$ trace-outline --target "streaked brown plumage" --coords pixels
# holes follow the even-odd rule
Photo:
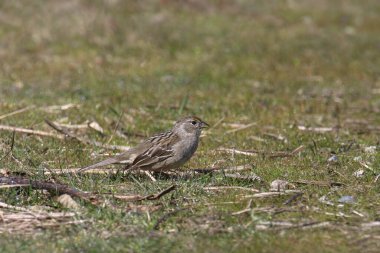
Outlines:
[[[144,141],[135,147],[121,154],[87,167],[80,169],[79,172],[97,168],[112,164],[125,164],[125,169],[137,169],[155,171],[159,171],[178,168],[188,161],[197,149],[200,135],[203,128],[207,127],[209,125],[197,117],[191,116],[178,120],[174,125],[172,129],[166,132],[155,135]]]

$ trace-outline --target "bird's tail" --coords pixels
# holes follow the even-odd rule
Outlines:
[[[113,157],[97,163],[89,166],[87,167],[82,168],[78,170],[78,174],[79,173],[89,170],[94,169],[96,169],[100,167],[116,163],[118,163],[118,159],[117,159],[114,157]]]

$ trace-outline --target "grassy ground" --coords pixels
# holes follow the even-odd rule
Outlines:
[[[118,210],[105,206],[98,208],[77,199],[81,207],[73,220],[86,220],[82,224],[47,227],[41,225],[26,229],[15,227],[11,233],[1,229],[0,252],[128,252],[163,251],[180,252],[376,252],[379,248],[380,214],[380,180],[374,181],[380,170],[380,154],[370,146],[379,147],[380,101],[380,5],[377,0],[361,1],[304,0],[300,1],[199,1],[163,1],[18,1],[0,3],[0,124],[53,132],[43,120],[47,119],[64,124],[82,124],[87,121],[96,121],[104,128],[104,136],[90,129],[70,130],[89,139],[117,145],[135,145],[144,136],[168,129],[179,116],[195,114],[214,126],[203,137],[196,156],[184,167],[184,171],[215,166],[228,167],[249,164],[253,169],[240,174],[261,176],[263,183],[228,178],[223,175],[195,175],[190,179],[159,178],[155,183],[145,176],[95,175],[76,176],[72,174],[50,176],[44,173],[46,168],[61,169],[82,167],[102,159],[104,155],[117,152],[79,143],[72,139],[63,140],[16,133],[11,154],[12,132],[0,130],[0,170],[9,173],[21,172],[40,180],[53,180],[87,191],[124,194],[152,194],[176,183],[178,189],[158,200],[129,203],[109,200]],[[55,211],[67,211],[54,197],[38,189],[0,189],[0,202],[28,208],[49,208]],[[289,181],[304,194],[289,202],[292,195],[252,200],[250,211],[237,215],[231,214],[246,208],[250,193],[243,189],[204,190],[205,186],[239,186],[267,191],[271,182],[277,179]],[[264,154],[253,156],[216,152],[220,147],[269,152],[293,150],[302,145],[305,149],[291,157],[271,158]],[[302,180],[335,181],[345,185],[331,187],[293,183]],[[297,126],[335,128],[329,132],[301,131]],[[354,204],[337,203],[341,196],[354,196]],[[250,128],[230,133],[236,123],[244,125],[254,123]],[[2,118],[1,116],[26,107],[30,110]],[[75,104],[69,109],[50,106]],[[167,217],[155,230],[154,225],[163,217]],[[335,153],[337,162],[327,162]],[[361,178],[354,175],[359,170],[364,170]],[[161,208],[153,213],[153,206],[161,204]],[[11,210],[0,209],[0,217]],[[117,134],[122,128],[129,136]]]

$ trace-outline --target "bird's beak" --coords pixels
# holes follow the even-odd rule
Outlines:
[[[209,126],[209,124],[205,122],[202,121],[201,124],[201,129],[208,128]]]

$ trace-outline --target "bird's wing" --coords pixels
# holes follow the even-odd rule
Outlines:
[[[178,136],[172,132],[168,132],[151,138],[145,142],[149,147],[146,148],[145,152],[142,152],[136,157],[131,165],[131,169],[148,169],[156,164],[164,161],[169,158],[174,156],[174,152],[173,147],[179,140]]]
[[[122,163],[123,164],[129,164],[131,169],[146,169],[150,167],[159,162],[161,162],[173,156],[174,152],[173,149],[173,145],[179,141],[179,137],[172,132],[168,131],[154,136],[141,143],[137,146],[121,154],[89,166],[81,169],[77,172],[82,172],[93,169],[112,164]]]
[[[152,149],[151,149],[146,152],[139,155],[135,158],[133,163],[131,164],[131,168],[136,169],[146,169],[153,166],[153,165],[166,160],[174,155],[174,151],[171,149],[163,147],[156,147]]]

